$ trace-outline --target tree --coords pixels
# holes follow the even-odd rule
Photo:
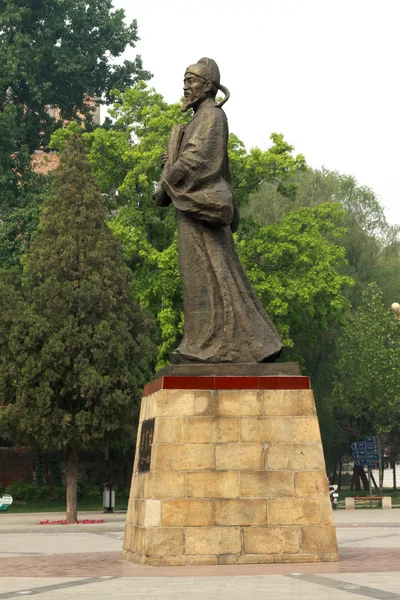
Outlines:
[[[122,258],[119,244],[106,224],[107,210],[103,197],[96,185],[79,136],[74,136],[62,154],[60,165],[55,174],[51,193],[44,203],[39,229],[26,257],[22,283],[24,297],[13,313],[1,362],[3,372],[12,364],[13,381],[8,380],[7,394],[1,403],[6,405],[0,413],[0,426],[12,438],[25,440],[45,451],[65,450],[67,454],[67,522],[76,520],[76,493],[78,454],[80,450],[102,448],[107,444],[122,445],[134,437],[140,389],[151,374],[153,350],[150,323],[132,300],[132,275]]]
[[[39,212],[45,193],[46,182],[31,171],[31,155],[36,149],[48,147],[51,132],[62,126],[64,120],[78,119],[89,130],[95,105],[88,98],[107,103],[111,103],[111,89],[125,90],[141,79],[150,79],[150,74],[144,70],[140,58],[116,64],[115,59],[121,56],[128,46],[134,47],[138,39],[136,21],[126,25],[123,10],[113,10],[112,0],[0,0],[0,61],[2,66],[0,74],[0,245],[2,268],[17,264],[25,248],[29,245],[31,234],[37,228]]]
[[[398,427],[400,412],[400,380],[398,370],[398,358],[400,346],[400,330],[389,309],[383,303],[381,289],[374,283],[370,283],[363,294],[361,305],[349,319],[339,340],[340,357],[337,368],[337,376],[333,394],[343,430],[352,433],[356,430],[358,436],[373,434],[389,434]]]
[[[140,56],[133,61],[125,61],[121,64],[116,64],[114,59],[122,55],[128,45],[134,47],[138,39],[136,20],[128,25],[124,22],[124,10],[113,11],[112,0],[60,0],[56,3],[52,0],[2,0],[0,7],[0,58],[2,66],[0,77],[0,110],[11,104],[18,108],[24,141],[30,152],[41,146],[46,145],[55,120],[49,113],[48,107],[57,107],[60,112],[60,119],[73,120],[79,111],[86,119],[90,118],[93,109],[86,101],[88,97],[100,97],[104,94],[106,102],[110,102],[110,92],[114,89],[123,90],[133,85],[140,79],[147,79],[151,76],[143,68]]]
[[[398,285],[399,254],[398,227],[388,224],[382,207],[375,193],[370,188],[358,184],[354,177],[325,169],[317,170],[309,170],[299,173],[292,177],[297,184],[296,196],[292,198],[284,197],[271,183],[263,183],[251,197],[242,211],[244,218],[253,217],[266,226],[282,221],[289,214],[293,214],[302,207],[317,207],[333,201],[339,202],[344,210],[342,236],[336,239],[336,243],[345,248],[346,259],[338,268],[340,274],[350,276],[354,281],[354,285],[345,287],[343,292],[353,310],[361,304],[362,293],[371,281],[377,282],[382,291],[386,303],[391,304],[396,297]],[[328,328],[320,331],[312,344],[303,344],[304,336],[294,338],[295,344],[304,360],[305,371],[311,376],[318,409],[326,459],[329,465],[333,465],[341,450],[348,450],[348,437],[344,441],[342,428],[338,423],[333,411],[331,396],[336,366],[340,356],[337,344],[343,322],[339,320],[331,322]]]
[[[351,278],[340,274],[340,268],[345,262],[345,250],[337,242],[343,235],[343,224],[345,213],[338,203],[327,203],[314,208],[302,208],[288,214],[280,221],[265,227],[253,219],[247,219],[239,233],[237,246],[239,255],[251,282],[271,318],[278,327],[286,348],[294,350],[285,354],[285,361],[290,356],[303,363],[309,358],[308,353],[314,346],[319,334],[335,324],[342,322],[349,305],[344,295],[345,289],[353,284]]]

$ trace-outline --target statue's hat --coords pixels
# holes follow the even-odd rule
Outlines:
[[[191,73],[203,79],[212,83],[215,89],[215,91],[220,90],[225,94],[225,98],[217,104],[220,108],[229,99],[230,95],[229,90],[225,87],[221,85],[220,80],[220,72],[217,63],[212,59],[205,57],[200,59],[197,63],[191,65],[186,69],[186,73]]]

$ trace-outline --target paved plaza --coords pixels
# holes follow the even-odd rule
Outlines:
[[[142,567],[120,560],[125,514],[105,515],[106,522],[102,524],[60,525],[37,525],[40,520],[50,518],[56,520],[65,515],[11,514],[0,514],[0,600],[37,596],[39,600],[116,600],[130,598],[137,600],[266,600],[329,600],[400,599],[400,510],[359,509],[355,511],[338,511],[335,515],[341,559],[340,563],[169,567]],[[100,514],[80,514],[81,518],[103,518]]]

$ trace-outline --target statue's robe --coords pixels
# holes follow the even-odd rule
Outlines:
[[[237,215],[232,191],[227,150],[228,130],[226,114],[209,98],[199,108],[190,122],[185,127],[176,162],[164,171],[160,187],[171,199],[177,211],[179,246],[179,267],[182,281],[184,308],[184,334],[182,342],[172,357],[173,361],[200,361],[212,363],[229,362],[242,363],[274,360],[282,349],[282,343],[274,326],[266,314],[247,277],[235,249],[232,234]]]

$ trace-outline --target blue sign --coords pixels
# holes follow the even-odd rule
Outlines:
[[[367,453],[378,453],[379,451],[379,446],[377,445],[367,445],[366,447]]]
[[[371,469],[372,468],[379,469],[380,465],[379,444],[377,436],[367,436],[364,441],[351,443],[351,447],[353,451],[353,456],[357,465],[360,466],[365,466]]]
[[[373,444],[377,445],[379,443],[378,441],[378,437],[376,436],[372,436],[368,437],[365,437],[365,442],[368,444]]]
[[[367,456],[367,460],[370,462],[379,462],[379,455],[377,454],[368,454]]]

